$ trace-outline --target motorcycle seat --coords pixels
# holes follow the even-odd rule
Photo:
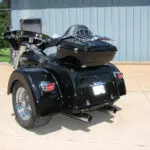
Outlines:
[[[66,39],[71,38],[90,39],[93,37],[92,32],[84,25],[72,25],[72,26],[68,28],[66,32],[61,36],[57,38],[52,39],[50,43],[50,45],[54,46],[58,46],[61,42],[62,41]]]

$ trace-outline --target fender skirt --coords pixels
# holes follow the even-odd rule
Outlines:
[[[60,89],[58,83],[55,78],[51,72],[45,69],[41,68],[20,68],[16,70],[11,74],[8,85],[8,89],[7,93],[9,94],[12,93],[13,88],[16,82],[18,81],[22,83],[22,85],[27,85],[31,91],[33,95],[37,113],[42,116],[50,113],[54,113],[59,112],[62,106],[62,98]],[[40,86],[40,83],[43,81],[48,81],[52,83],[55,83],[55,87],[54,91],[48,92],[43,92],[43,91]]]

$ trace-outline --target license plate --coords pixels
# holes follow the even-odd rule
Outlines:
[[[106,93],[105,86],[103,85],[98,85],[93,87],[93,91],[94,95],[98,95],[105,94]]]

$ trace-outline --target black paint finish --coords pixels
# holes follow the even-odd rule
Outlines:
[[[9,95],[12,91],[13,85],[18,81],[24,84],[28,84],[30,87],[32,92],[35,99],[35,103],[37,110],[37,112],[41,115],[43,115],[48,113],[57,112],[61,110],[62,104],[61,97],[57,84],[55,86],[55,90],[51,92],[46,92],[48,93],[43,92],[41,88],[40,87],[40,82],[43,81],[48,81],[53,83],[57,83],[57,82],[51,73],[44,69],[40,68],[21,68],[16,70],[12,73],[12,74],[9,81],[8,88],[8,93]]]
[[[8,88],[8,95],[12,92],[13,85],[18,81],[29,85],[31,89],[35,99],[35,103],[37,111],[40,115],[45,115],[49,113],[64,112],[64,111],[75,112],[79,112],[89,110],[96,106],[100,107],[106,104],[113,104],[117,100],[123,95],[126,94],[125,84],[123,79],[119,80],[114,78],[113,71],[116,71],[116,67],[112,65],[108,65],[92,68],[78,69],[66,67],[65,65],[59,65],[55,63],[51,63],[42,68],[35,67],[33,68],[21,68],[14,71],[11,76],[9,81]],[[107,94],[105,95],[94,96],[91,85],[95,82],[101,82],[99,81],[105,82],[106,86]],[[46,93],[42,92],[42,90],[39,86],[41,81],[49,81],[56,84],[56,89],[52,92]],[[91,104],[87,106],[86,101],[88,100]]]
[[[28,85],[31,90],[33,95],[37,113],[42,116],[51,113],[63,112],[68,113],[79,113],[90,110],[96,109],[100,107],[108,106],[112,106],[114,102],[120,98],[121,96],[126,94],[126,89],[123,77],[120,80],[115,74],[115,72],[120,73],[119,69],[114,65],[104,61],[103,63],[97,62],[96,65],[89,66],[84,64],[77,66],[76,61],[71,59],[70,63],[60,58],[55,54],[47,56],[43,51],[45,47],[49,47],[54,44],[57,45],[55,41],[59,41],[59,46],[63,45],[64,37],[60,37],[59,39],[53,39],[45,35],[27,31],[17,31],[19,30],[10,32],[4,34],[4,39],[8,40],[12,44],[16,47],[24,44],[26,50],[20,59],[19,64],[19,68],[13,72],[10,78],[8,86],[8,95],[12,92],[13,87],[16,82],[20,82],[24,85]],[[44,92],[40,86],[41,81],[47,81],[53,83],[55,83],[55,87],[54,91],[48,92]],[[94,95],[93,91],[93,87],[96,84],[104,84],[106,94]],[[106,51],[110,51],[110,47],[115,48],[105,43]],[[85,51],[80,59],[86,59],[87,51]],[[96,48],[95,55],[96,56],[102,52],[101,49],[97,50]],[[103,58],[102,55],[96,58],[101,61],[102,58],[106,60],[108,58]],[[89,40],[85,40],[85,46]],[[91,43],[94,39],[90,39]],[[101,48],[101,46],[97,44],[98,47]],[[91,60],[95,61],[95,57]],[[72,48],[71,51],[75,51]],[[92,62],[88,63],[91,64]]]

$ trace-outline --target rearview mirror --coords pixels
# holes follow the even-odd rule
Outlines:
[[[7,32],[11,31],[12,27],[8,25],[8,26],[5,27],[5,32]]]

